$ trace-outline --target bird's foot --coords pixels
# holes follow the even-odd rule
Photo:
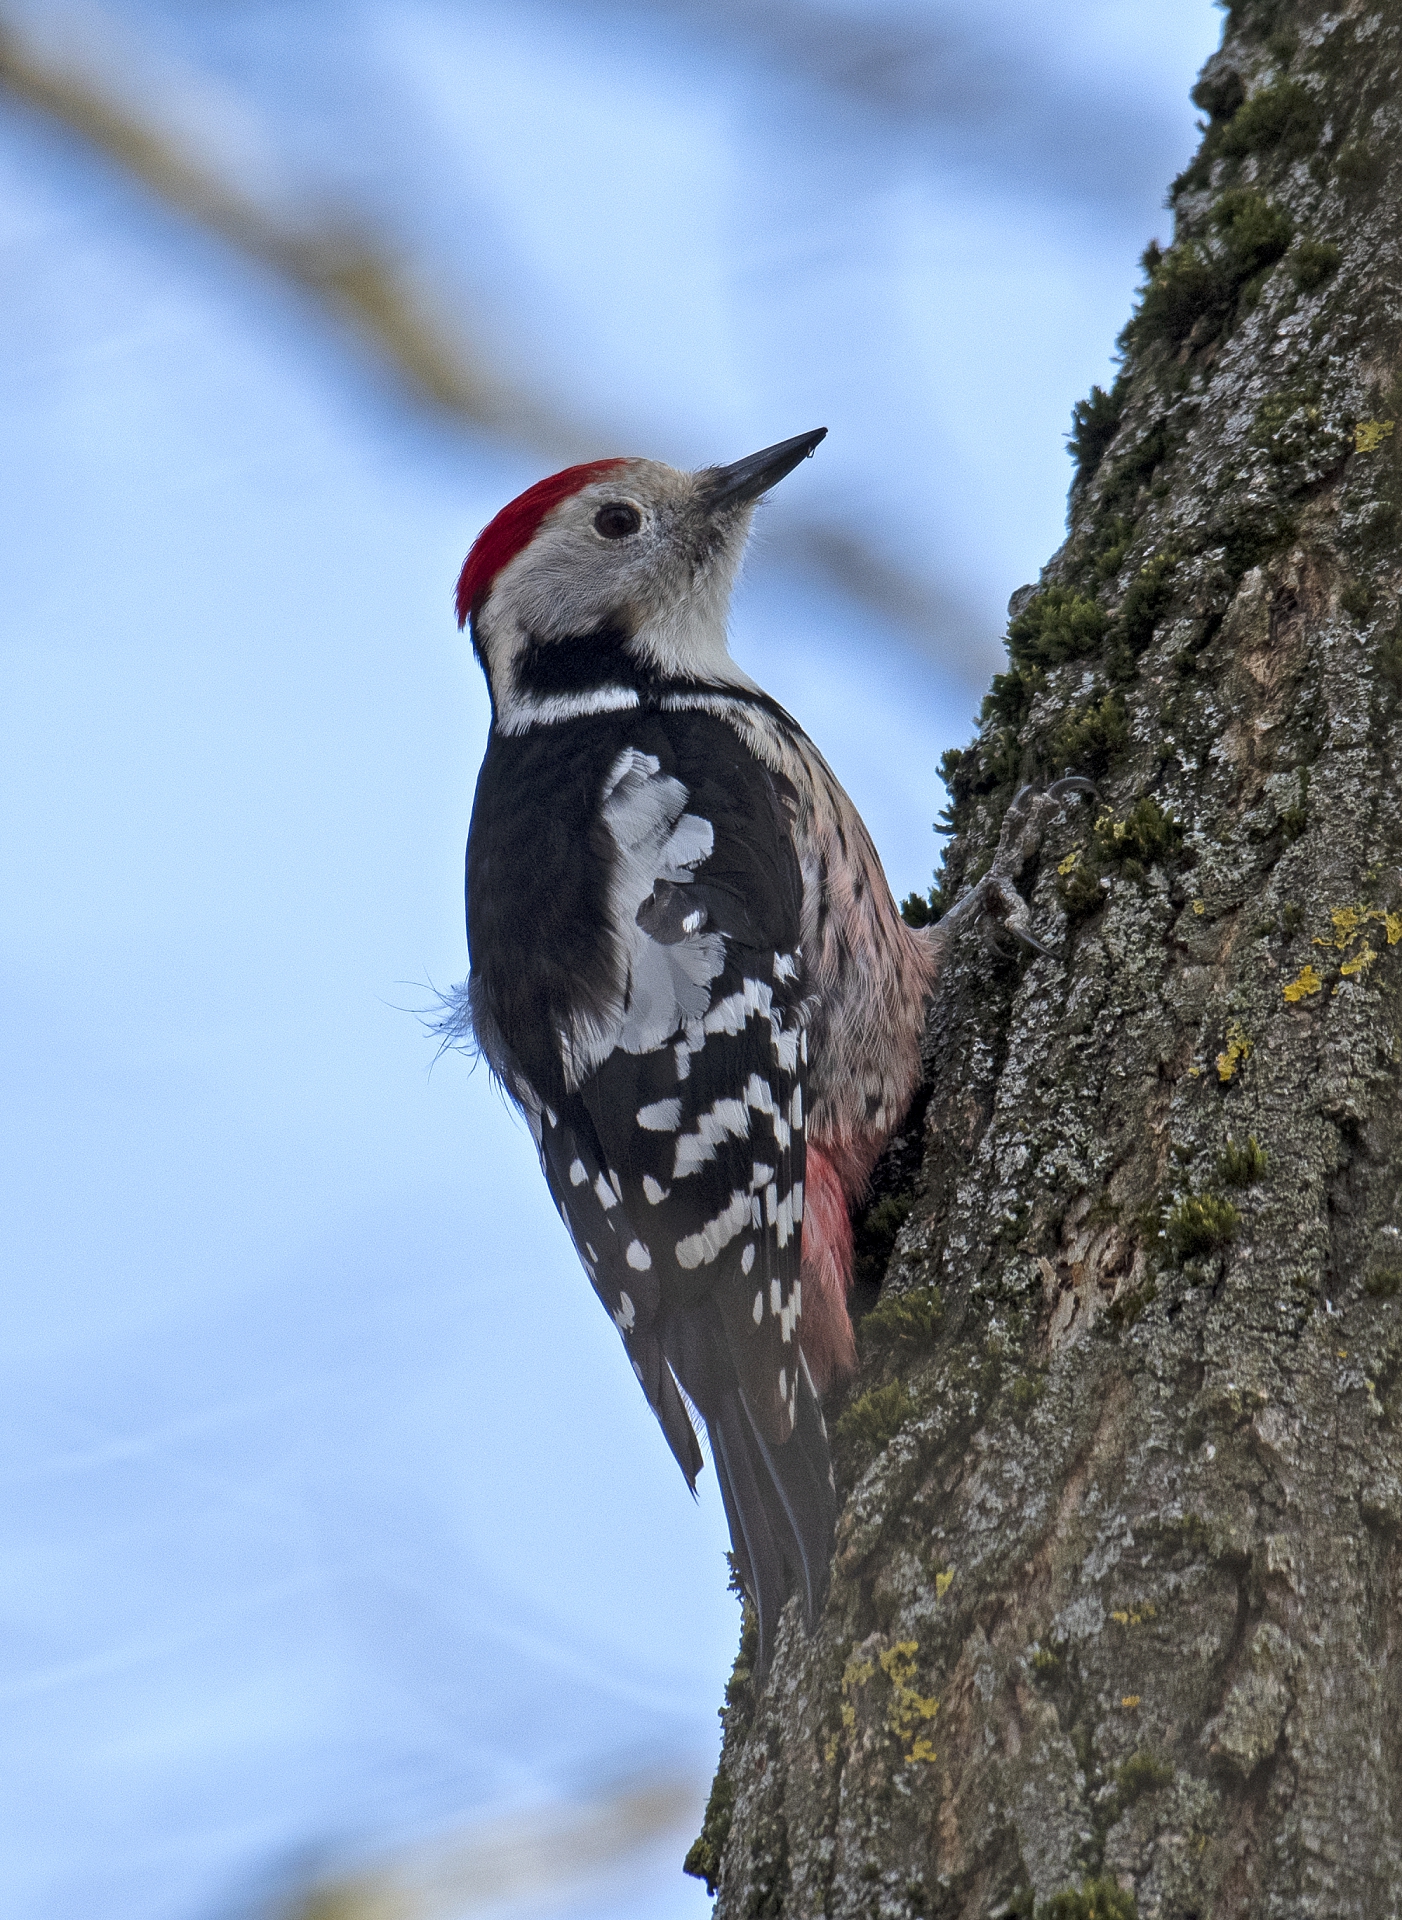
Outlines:
[[[1050,958],[1055,956],[1031,931],[1029,907],[1014,884],[1029,861],[1037,854],[1048,826],[1069,799],[1082,796],[1095,800],[1100,796],[1090,780],[1070,775],[1041,790],[1027,785],[1016,795],[1004,817],[998,847],[989,870],[929,932],[938,938],[932,943],[942,947],[960,924],[977,924],[985,943],[997,950],[1000,933],[1005,932],[1037,955]]]

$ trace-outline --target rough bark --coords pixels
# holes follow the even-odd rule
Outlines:
[[[1402,1012],[1402,634],[1398,551],[1402,466],[1402,8],[1237,4],[1195,95],[1210,121],[1200,154],[1174,188],[1175,245],[1150,253],[1116,388],[1079,408],[1069,538],[1036,587],[1013,596],[1009,672],[995,680],[974,745],[946,760],[956,830],[931,913],[978,878],[1018,785],[1073,770],[1099,779],[1103,805],[1067,802],[1027,876],[1034,924],[1058,957],[998,957],[964,936],[930,1017],[926,1101],[888,1161],[862,1232],[869,1270],[902,1218],[877,1302],[861,1324],[862,1372],[834,1416],[844,1499],[831,1602],[813,1640],[788,1617],[771,1677],[757,1699],[743,1650],[727,1696],[723,1761],[693,1868],[718,1879],[721,1920],[823,1916],[1380,1916],[1402,1913],[1402,1130],[1397,1091]]]

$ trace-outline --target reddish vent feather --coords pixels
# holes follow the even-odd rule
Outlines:
[[[461,570],[456,593],[456,610],[460,629],[478,611],[499,572],[531,541],[548,512],[602,474],[627,463],[623,458],[610,458],[573,466],[539,481],[506,505],[478,535]]]

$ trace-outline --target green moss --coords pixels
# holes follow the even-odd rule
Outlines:
[[[938,1287],[922,1287],[898,1294],[887,1295],[859,1322],[858,1333],[864,1349],[886,1351],[921,1348],[930,1345],[943,1314],[943,1301]]]
[[[1275,81],[1246,98],[1228,122],[1212,135],[1215,152],[1227,158],[1242,159],[1254,154],[1273,153],[1286,160],[1302,157],[1317,148],[1323,125],[1323,111],[1312,93],[1301,82],[1287,78]]]
[[[1157,1282],[1149,1278],[1141,1287],[1129,1290],[1114,1300],[1106,1310],[1106,1317],[1111,1325],[1122,1331],[1127,1331],[1158,1296]]]
[[[1297,290],[1302,293],[1309,293],[1317,290],[1337,270],[1342,258],[1341,250],[1336,244],[1306,239],[1299,242],[1289,257],[1287,264]]]
[[[1366,190],[1380,184],[1386,172],[1386,156],[1380,148],[1365,140],[1355,140],[1341,150],[1336,161],[1336,171],[1339,181],[1346,187]]]
[[[1157,343],[1177,348],[1192,334],[1203,344],[1226,331],[1239,305],[1253,301],[1262,278],[1289,247],[1294,231],[1287,213],[1253,188],[1234,188],[1222,194],[1212,209],[1211,226],[1216,242],[1211,248],[1192,238],[1182,241],[1152,262],[1137,308],[1122,336],[1122,345],[1134,347]]]
[[[1208,114],[1211,123],[1221,124],[1231,119],[1246,99],[1246,90],[1240,75],[1235,69],[1228,68],[1212,75],[1204,74],[1191,91],[1190,97],[1195,105]]]
[[[1370,1270],[1364,1280],[1364,1289],[1369,1298],[1388,1300],[1396,1297],[1402,1290],[1402,1267],[1383,1267]]]
[[[1101,644],[1110,621],[1097,602],[1066,587],[1053,586],[1037,594],[1009,625],[1006,644],[1015,670],[1051,666],[1093,654]]]
[[[1036,1909],[1037,1920],[1138,1920],[1137,1905],[1133,1895],[1122,1890],[1116,1881],[1106,1877],[1084,1880],[1079,1889],[1067,1889],[1054,1895]]]
[[[1172,600],[1171,572],[1174,564],[1173,555],[1160,552],[1139,569],[1126,593],[1116,623],[1118,633],[1133,654],[1138,655],[1148,646],[1156,627]]]
[[[1155,472],[1172,450],[1173,445],[1167,420],[1160,418],[1154,422],[1112,467],[1101,487],[1101,505],[1104,510],[1124,514],[1134,509],[1141,491],[1151,480]]]
[[[911,1192],[895,1195],[886,1195],[865,1210],[854,1225],[854,1279],[873,1289],[880,1287],[897,1236],[912,1208],[914,1197]]]
[[[1152,866],[1172,861],[1182,850],[1182,825],[1149,796],[1143,796],[1120,818],[1109,808],[1102,809],[1093,824],[1088,845],[1063,862],[1057,873],[1057,891],[1066,910],[1073,919],[1083,917],[1103,903],[1105,891],[1100,882],[1116,871],[1126,879],[1142,881]]]
[[[1240,1213],[1231,1202],[1209,1193],[1181,1198],[1167,1215],[1163,1225],[1163,1239],[1169,1257],[1176,1264],[1217,1251],[1229,1244],[1240,1225]]]
[[[841,1415],[836,1424],[836,1434],[839,1444],[858,1455],[872,1457],[881,1452],[915,1411],[915,1405],[904,1382],[897,1380],[884,1387],[870,1390],[862,1395]]]
[[[1010,1387],[1009,1395],[1015,1408],[1021,1412],[1027,1411],[1042,1398],[1046,1387],[1045,1376],[1033,1373],[1016,1375]]]
[[[1174,1777],[1174,1768],[1146,1750],[1140,1750],[1123,1763],[1114,1777],[1120,1809],[1126,1809],[1145,1797],[1161,1790],[1171,1784]]]
[[[1237,286],[1267,269],[1286,253],[1294,233],[1288,213],[1253,188],[1238,188],[1222,194],[1212,209],[1212,223],[1222,242],[1226,268]]]
[[[1031,1665],[1040,1685],[1053,1686],[1064,1674],[1065,1666],[1064,1657],[1053,1648],[1039,1646],[1033,1654],[1031,1660]]]
[[[1350,581],[1340,592],[1340,607],[1355,623],[1362,625],[1366,622],[1373,606],[1373,594],[1366,585],[1358,581]]]
[[[1063,863],[1064,870],[1059,870],[1056,883],[1057,892],[1068,918],[1074,923],[1087,917],[1104,904],[1109,886],[1102,886],[1103,870],[1088,856],[1079,854],[1068,867]]]
[[[1212,1553],[1215,1537],[1213,1529],[1201,1515],[1189,1510],[1176,1519],[1165,1521],[1160,1529],[1165,1539],[1171,1541],[1173,1551],[1185,1553],[1195,1558],[1202,1558]]]
[[[1230,306],[1230,289],[1226,279],[1212,259],[1192,241],[1186,241],[1169,250],[1156,265],[1140,295],[1138,306],[1125,331],[1123,343],[1132,347],[1159,344],[1177,348],[1201,321],[1215,333],[1226,320]]]
[[[1243,1145],[1231,1137],[1216,1164],[1215,1177],[1217,1184],[1240,1188],[1251,1186],[1267,1178],[1270,1168],[1269,1156],[1252,1134]]]
[[[1067,444],[1076,468],[1072,487],[1080,487],[1093,476],[1120,426],[1128,392],[1128,381],[1122,373],[1108,392],[1097,384],[1092,386],[1088,397],[1075,403],[1072,412],[1072,427]]]
[[[1118,758],[1128,741],[1128,724],[1123,698],[1118,692],[1108,692],[1101,699],[1073,711],[1062,720],[1049,741],[1049,757],[1054,769],[1092,778],[1103,776]]]
[[[1123,819],[1112,821],[1102,836],[1108,854],[1131,854],[1145,866],[1173,859],[1181,852],[1183,836],[1182,825],[1150,796],[1142,796],[1130,809]]]
[[[736,1795],[734,1781],[726,1767],[724,1753],[712,1783],[700,1833],[684,1859],[683,1872],[706,1882],[708,1894],[713,1897],[717,1890],[723,1853],[730,1832]],[[726,1723],[727,1743],[743,1739],[752,1722],[755,1704],[753,1669],[758,1653],[758,1617],[745,1597],[733,1554],[727,1554],[730,1570],[730,1588],[742,1598],[743,1608],[740,1644],[725,1694],[725,1709],[721,1717]]]
[[[1352,431],[1336,418],[1330,418],[1320,401],[1319,389],[1316,383],[1304,382],[1266,397],[1257,407],[1249,434],[1251,443],[1265,452],[1278,473],[1280,482],[1287,490],[1297,491],[1314,486],[1325,473],[1342,465],[1352,448]]]
[[[683,1863],[683,1872],[705,1882],[708,1895],[714,1898],[718,1889],[722,1857],[732,1824],[735,1800],[735,1788],[730,1773],[722,1765],[714,1777],[704,1815],[701,1833],[688,1850]]]
[[[1236,499],[1233,504],[1233,510],[1214,527],[1213,536],[1222,547],[1225,567],[1233,579],[1237,579],[1278,551],[1295,536],[1295,520],[1280,507]]]

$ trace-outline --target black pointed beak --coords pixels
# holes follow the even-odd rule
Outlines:
[[[734,508],[757,500],[811,454],[826,436],[827,428],[822,428],[785,440],[727,466],[706,470],[700,477],[702,496],[708,509]]]

